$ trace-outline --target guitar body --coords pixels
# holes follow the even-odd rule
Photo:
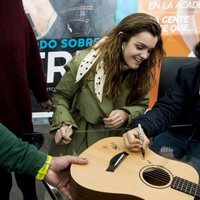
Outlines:
[[[145,150],[145,159],[140,152],[130,152],[124,145],[122,137],[108,137],[97,142],[84,151],[80,156],[83,157],[88,158],[89,161],[87,165],[77,165],[73,164],[71,167],[71,174],[72,178],[71,185],[71,191],[73,199],[74,200],[139,200],[143,199],[148,200],[190,200],[194,199],[194,196],[190,195],[193,191],[189,187],[189,195],[181,191],[172,188],[171,185],[176,176],[180,177],[187,181],[182,185],[180,189],[188,186],[191,182],[198,185],[199,177],[195,169],[189,165],[178,161],[167,159],[154,153],[154,152],[149,149]],[[179,186],[179,181],[174,185]]]

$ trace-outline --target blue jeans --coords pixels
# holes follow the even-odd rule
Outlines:
[[[199,140],[195,140],[176,134],[173,133],[169,131],[166,131],[160,134],[161,135],[156,136],[151,145],[150,148],[152,150],[156,153],[168,158],[172,158],[177,159],[179,160],[184,158],[185,162],[189,164],[195,168],[200,176],[200,142]]]
[[[114,0],[60,0],[50,0],[53,7],[57,14],[57,17],[55,21],[47,34],[42,38],[47,39],[60,39],[64,38],[85,37],[100,37],[104,35],[107,30],[115,24],[116,1]]]

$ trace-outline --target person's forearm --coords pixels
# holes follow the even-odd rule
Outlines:
[[[24,142],[20,139],[19,139],[11,132],[5,127],[1,124],[0,125],[0,165],[5,168],[9,171],[14,171],[20,173],[27,173],[35,176],[40,168],[43,166],[46,160],[48,154],[38,151],[36,147],[27,143],[28,142]]]

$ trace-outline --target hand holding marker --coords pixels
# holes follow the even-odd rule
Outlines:
[[[72,123],[65,131],[66,135],[67,133],[69,137],[71,136],[72,132],[70,134],[71,127],[72,129]],[[61,139],[60,139],[58,144],[61,144],[64,139],[62,136]]]

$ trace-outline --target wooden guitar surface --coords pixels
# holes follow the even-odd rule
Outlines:
[[[143,158],[141,152],[130,152],[124,145],[122,137],[108,137],[97,142],[83,152],[80,156],[83,157],[88,158],[89,161],[87,165],[77,165],[73,164],[71,167],[71,174],[72,178],[71,185],[71,191],[73,200],[138,200],[142,199],[149,200],[192,200],[196,194],[200,193],[198,183],[199,177],[195,169],[189,165],[178,161],[167,159],[156,154],[148,148],[145,152],[145,158]],[[178,189],[171,188],[172,185]]]

